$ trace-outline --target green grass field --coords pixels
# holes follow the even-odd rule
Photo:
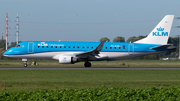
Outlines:
[[[0,100],[10,100],[8,101],[17,100],[116,100],[152,100],[179,100],[180,89],[180,70],[0,70]],[[92,62],[92,67],[180,67],[180,60],[170,60],[166,61],[154,60],[120,60],[118,61],[114,61],[108,62],[104,61],[98,62]],[[30,60],[28,63],[30,68],[31,67],[83,67],[83,62],[78,63],[70,65],[62,65],[57,62],[59,61],[47,60],[37,60],[38,66],[33,66],[29,64],[35,60]],[[0,60],[0,67],[23,67],[23,62],[20,60],[15,60],[7,61]]]
[[[85,88],[93,88],[105,86],[106,87],[119,87],[138,88],[159,87],[179,86],[180,84],[180,70],[1,70],[0,73],[0,92],[8,91],[12,92],[27,91],[32,91],[42,89],[59,89],[74,88],[78,89]]]
[[[103,86],[108,87],[106,88],[115,87],[126,87],[135,89],[138,88],[163,87],[165,87],[176,86],[174,87],[180,86],[180,70],[0,70],[0,92],[20,92],[35,91],[45,89],[49,90],[56,89],[68,89],[73,88],[71,89],[94,88],[99,88]],[[158,60],[120,60],[118,61],[113,61],[109,62],[105,61],[97,62],[92,62],[92,67],[180,67],[180,61],[178,60],[170,60],[166,61]],[[49,60],[36,60],[39,65],[37,66],[31,66],[30,63],[35,60],[29,60],[28,65],[29,63],[29,67],[83,67],[84,62],[76,63],[78,64],[62,65],[57,62],[59,61]],[[20,60],[13,60],[9,61],[5,60],[1,60],[0,62],[0,66],[3,67],[23,67],[23,62]],[[126,65],[121,65],[124,63]]]

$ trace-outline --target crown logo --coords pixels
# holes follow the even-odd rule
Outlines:
[[[164,29],[165,28],[160,28],[162,27],[156,29],[159,31],[163,31]]]

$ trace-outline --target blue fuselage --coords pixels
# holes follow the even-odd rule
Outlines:
[[[11,48],[4,53],[5,56],[17,58],[44,58],[51,59],[55,56],[59,54],[67,54],[72,56],[77,54],[94,50],[100,43],[101,42],[76,42],[50,41],[26,41],[18,44],[14,47]],[[103,47],[101,51],[100,52],[100,57],[96,60],[101,60],[101,54],[107,58],[103,58],[103,59],[108,60],[120,59],[125,58],[129,58],[143,55],[155,53],[161,51],[167,50],[167,48],[156,50],[151,49],[152,47],[156,47],[161,45],[153,44],[143,44],[135,43],[117,42],[105,42]]]

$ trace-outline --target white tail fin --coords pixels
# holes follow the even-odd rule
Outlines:
[[[164,45],[168,43],[167,42],[169,37],[172,24],[174,17],[174,15],[166,15],[161,21],[152,31],[147,37],[142,39],[135,42],[133,43],[137,43],[152,44],[160,44]]]

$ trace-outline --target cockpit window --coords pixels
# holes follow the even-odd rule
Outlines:
[[[16,45],[16,47],[20,48],[20,45]]]

